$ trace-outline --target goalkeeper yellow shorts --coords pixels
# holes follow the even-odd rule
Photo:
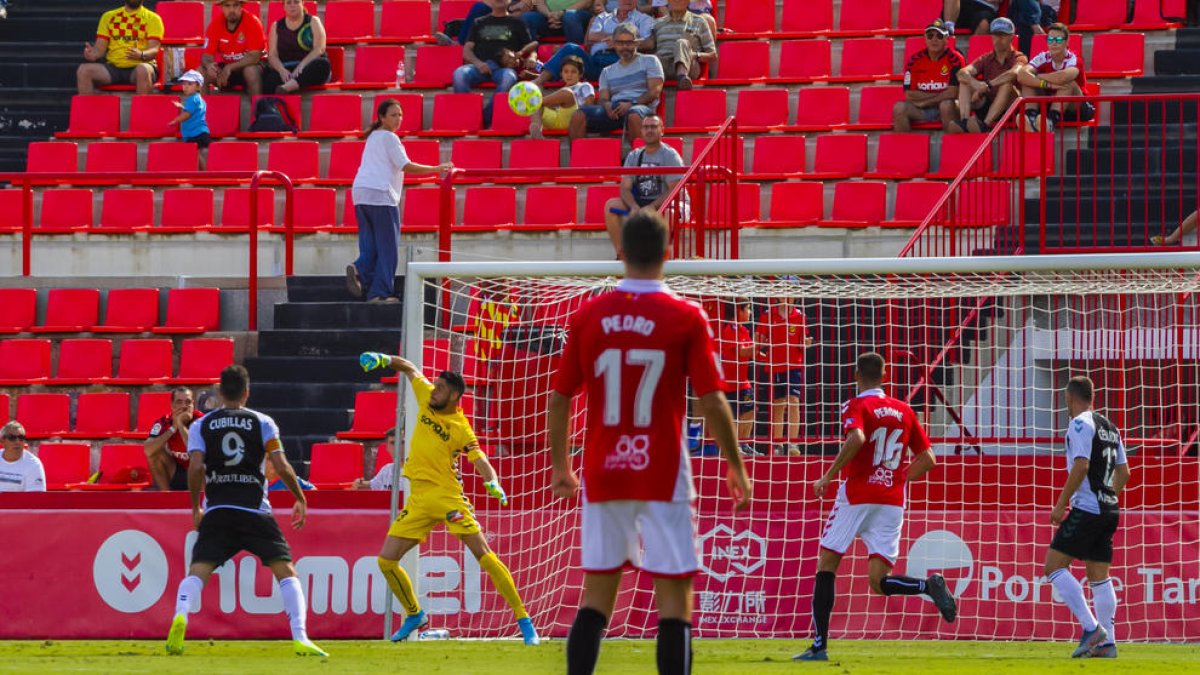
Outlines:
[[[578,108],[574,104],[570,107],[551,108],[547,107],[542,107],[542,116],[543,128],[550,130],[564,130],[568,129],[571,118]]]
[[[469,500],[462,492],[436,488],[414,489],[388,531],[389,536],[416,540],[423,543],[431,531],[439,524],[445,524],[450,533],[456,535],[467,535],[480,532],[480,527],[473,514],[473,508]]]

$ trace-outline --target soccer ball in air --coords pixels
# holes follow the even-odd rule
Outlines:
[[[540,108],[543,98],[542,92],[536,84],[528,81],[516,83],[508,92],[508,103],[513,112],[520,116],[526,117],[531,115]]]

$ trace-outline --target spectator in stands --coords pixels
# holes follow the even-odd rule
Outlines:
[[[365,291],[369,302],[391,304],[400,302],[394,295],[394,282],[398,261],[398,242],[400,222],[399,204],[402,196],[404,174],[427,175],[444,172],[454,167],[449,162],[433,166],[411,162],[396,133],[402,122],[403,114],[399,100],[385,99],[379,103],[374,122],[367,132],[367,139],[360,164],[353,182],[351,196],[355,205],[358,232],[359,258],[346,268],[348,290],[355,298],[361,298]]]
[[[271,461],[265,461],[264,477],[267,484],[268,491],[277,491],[289,489],[279,476]],[[302,490],[315,490],[316,486],[306,479],[296,476],[296,481]]]
[[[18,421],[14,420],[4,425],[0,432],[0,439],[3,445],[3,452],[0,456],[0,492],[44,492],[46,488],[45,472],[42,464],[38,458],[27,450],[25,428]]]
[[[251,97],[262,93],[262,64],[266,43],[264,31],[258,16],[253,12],[244,12],[241,0],[220,0],[221,15],[213,18],[207,30],[205,51],[201,58],[201,70],[210,86],[225,89],[241,85]]]
[[[512,50],[521,59],[535,52],[538,43],[531,40],[526,25],[521,19],[508,15],[508,0],[490,0],[492,13],[475,21],[463,51],[464,65],[455,70],[453,76],[453,90],[457,93],[464,93],[488,80],[494,82],[498,93],[507,92],[517,81],[517,74],[513,69],[501,67],[498,60],[500,51],[506,48]],[[490,126],[492,98],[489,94],[485,99],[483,114],[484,126]]]
[[[688,11],[688,0],[668,0],[668,13],[656,21],[651,41],[652,47],[661,63],[664,73],[671,73],[677,81],[677,87],[682,90],[692,89],[692,79],[699,76],[701,63],[712,65],[716,63],[717,55],[715,40],[707,22],[698,14]]]
[[[1050,26],[1047,32],[1047,50],[1038,54],[1017,72],[1017,80],[1024,98],[1034,98],[1040,96],[1082,96],[1086,78],[1082,60],[1068,48],[1069,28],[1060,22]],[[1063,121],[1088,121],[1094,117],[1095,109],[1090,102],[1078,103],[1054,103],[1050,105],[1048,116],[1048,130],[1053,131]],[[1035,130],[1040,128],[1039,107],[1029,106],[1026,111],[1028,129]]]
[[[1150,239],[1153,244],[1161,246],[1166,245],[1176,245],[1181,243],[1183,237],[1188,234],[1195,231],[1197,227],[1198,212],[1194,211],[1183,220],[1179,226],[1168,235],[1164,236],[1160,235],[1154,235]]]
[[[771,403],[771,437],[775,455],[798,456],[802,453],[794,441],[800,437],[801,403],[804,394],[805,376],[805,349],[813,343],[813,339],[808,333],[804,313],[793,305],[790,297],[782,296],[775,299],[772,306],[762,316],[758,325],[757,336],[758,345],[767,372],[771,379],[768,386]]]
[[[86,62],[77,68],[77,89],[79,94],[94,94],[96,85],[133,84],[138,94],[152,93],[157,75],[155,61],[165,31],[160,16],[144,7],[142,0],[126,0],[124,6],[104,13],[97,28],[95,44],[85,43],[83,55]]]
[[[177,387],[171,391],[171,411],[157,420],[151,428],[144,446],[148,464],[154,484],[159,491],[178,490],[187,490],[187,470],[190,464],[188,446],[190,424],[204,415],[194,408],[193,392],[188,387]]]
[[[957,74],[965,65],[963,57],[948,41],[950,31],[942,20],[936,19],[926,29],[924,35],[926,48],[915,53],[909,60],[905,68],[903,84],[906,99],[896,103],[893,109],[894,130],[898,132],[910,132],[912,120],[931,122],[940,121],[944,130],[948,130],[957,118],[957,101],[959,89]]]
[[[619,4],[613,12],[600,12],[591,22],[585,45],[590,52],[578,44],[568,43],[559,48],[546,62],[543,71],[534,82],[540,86],[560,78],[560,67],[563,59],[572,56],[580,58],[584,64],[584,80],[597,80],[603,69],[619,60],[619,56],[612,46],[612,34],[616,27],[622,23],[628,21],[637,27],[638,37],[641,41],[639,48],[651,49],[650,39],[654,25],[654,19],[648,15],[636,10],[636,0],[618,0]]]
[[[284,16],[270,26],[268,38],[268,67],[264,75],[264,91],[285,94],[294,93],[303,87],[319,86],[329,81],[331,73],[331,64],[326,55],[326,33],[321,19],[307,13],[301,0],[284,0]]]
[[[195,70],[190,70],[180,75],[179,82],[182,89],[181,101],[176,102],[176,106],[180,108],[180,114],[169,122],[170,126],[179,125],[183,142],[195,143],[201,151],[206,150],[211,141],[210,131],[206,119],[206,103],[200,93],[204,83],[203,75]],[[201,154],[200,169],[204,167],[203,153]]]
[[[660,210],[682,175],[655,174],[642,176],[626,175],[621,178],[620,197],[609,199],[605,205],[606,228],[616,252],[620,254],[621,229],[626,218],[639,210],[656,211]],[[663,131],[663,119],[652,113],[647,115],[641,125],[642,138],[646,145],[629,153],[625,158],[624,167],[684,167],[682,158],[674,148],[662,143]]]
[[[395,446],[395,428],[393,427],[387,433],[384,440],[376,451],[376,470],[374,476],[369,480],[361,478],[355,479],[353,488],[357,490],[390,490],[392,486],[392,481],[394,469],[394,462],[389,462],[379,465],[378,459],[385,447],[388,452],[400,457],[401,469],[403,465],[403,456]],[[401,481],[405,480],[402,476]]]
[[[541,138],[543,127],[553,130],[565,130],[569,127],[571,118],[580,107],[593,104],[595,100],[595,90],[592,84],[582,80],[584,67],[582,59],[576,56],[565,58],[560,67],[561,76],[565,87],[544,96],[541,108],[534,113],[531,119],[530,134],[533,138]]]
[[[711,0],[689,0],[687,7],[689,11],[694,13],[702,17],[708,25],[711,33],[715,38],[718,33],[721,32],[716,23]],[[668,15],[668,0],[652,0],[651,5],[651,12],[655,19]]]
[[[1014,49],[1012,45],[1015,29],[1011,20],[1001,17],[991,22],[993,50],[982,56],[958,72],[959,89],[958,110],[960,119],[947,130],[951,132],[987,132],[1015,100],[1017,93],[1015,86],[1018,71],[1027,63],[1027,57],[1021,52]]]
[[[580,108],[572,117],[569,132],[570,139],[582,138],[587,132],[606,133],[623,128],[630,139],[641,137],[643,120],[657,108],[664,80],[662,65],[656,57],[646,54],[638,54],[637,27],[631,23],[624,23],[614,29],[612,43],[618,52],[619,60],[601,71],[597,104]]]
[[[999,17],[1001,0],[944,0],[943,18],[953,35],[956,26],[960,26],[975,34],[987,34],[993,21]]]
[[[755,403],[754,394],[749,375],[750,363],[754,356],[755,347],[753,338],[748,327],[751,317],[749,298],[739,297],[722,303],[721,320],[718,325],[717,340],[722,369],[726,379],[726,397],[737,420],[737,437],[743,454],[749,455],[758,454],[749,440],[753,435]]]
[[[584,42],[586,31],[592,16],[594,0],[534,0],[535,11],[524,12],[521,16],[526,25],[533,40],[538,40],[547,35],[563,35],[568,43],[580,44]]]
[[[471,28],[476,20],[492,13],[492,8],[488,2],[480,1],[473,4],[463,19],[446,22],[444,28],[453,34],[453,38],[445,32],[433,32],[437,45],[446,46],[456,43],[464,46],[469,38]],[[533,5],[533,0],[515,0],[507,6],[507,12],[509,16],[520,17],[527,12],[536,11]]]

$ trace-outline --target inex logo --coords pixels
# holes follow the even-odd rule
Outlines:
[[[155,604],[161,597],[167,585],[168,569],[167,559],[160,545],[150,536],[139,530],[123,530],[112,535],[101,545],[96,554],[93,565],[93,580],[100,597],[112,608],[125,613],[135,613],[143,611]]]
[[[962,597],[969,586],[973,573],[974,562],[972,553],[968,545],[955,533],[945,530],[932,530],[925,533],[914,542],[907,555],[906,570],[908,575],[920,578],[926,577],[930,572],[937,572],[946,577],[955,598]],[[926,596],[921,596],[926,601],[931,600]]]
[[[732,528],[722,523],[698,538],[698,546],[701,552],[701,570],[719,582],[724,582],[740,573],[746,576],[762,567],[766,562],[767,546],[766,540],[750,530],[744,530],[735,534]]]
[[[605,470],[626,470],[641,471],[647,468],[650,462],[650,458],[648,453],[650,440],[648,435],[642,434],[632,436],[623,435],[619,438],[614,451],[605,457]]]

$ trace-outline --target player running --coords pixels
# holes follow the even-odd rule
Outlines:
[[[459,457],[464,454],[484,480],[484,488],[504,506],[507,498],[494,469],[481,449],[470,423],[458,405],[466,388],[461,374],[443,371],[434,383],[426,379],[414,364],[398,356],[367,352],[360,355],[360,364],[365,372],[388,366],[402,373],[410,380],[419,408],[418,423],[411,439],[409,456],[404,460],[403,473],[411,485],[406,503],[391,526],[378,559],[379,566],[389,586],[406,612],[406,619],[390,639],[394,642],[404,641],[414,631],[428,625],[428,617],[420,607],[412,582],[399,562],[408,551],[425,541],[430,531],[441,522],[467,546],[515,614],[518,627],[526,645],[539,645],[539,637],[523,604],[509,570],[489,547],[473,514],[473,507],[464,493],[459,468]]]
[[[188,614],[214,570],[243,549],[257,556],[275,575],[290,624],[295,654],[302,656],[329,656],[309,639],[306,632],[306,598],[292,562],[290,549],[271,512],[264,473],[265,461],[269,461],[295,499],[292,514],[293,527],[300,530],[306,519],[306,499],[282,448],[278,429],[272,418],[244,406],[249,396],[249,374],[243,366],[233,365],[222,370],[218,390],[223,407],[193,422],[188,431],[188,480],[195,526],[199,532],[193,547],[189,575],[179,584],[175,611],[166,646],[168,654],[183,653]],[[204,489],[203,508],[199,496]]]
[[[668,225],[659,214],[642,212],[628,218],[620,234],[626,273],[615,289],[591,300],[574,316],[548,408],[548,429],[553,467],[551,485],[556,497],[573,498],[581,486],[568,456],[568,428],[571,398],[583,387],[587,393],[587,435],[583,454],[582,567],[585,572],[581,605],[569,634],[566,648],[568,675],[592,674],[598,658],[602,634],[611,618],[624,566],[637,567],[653,576],[658,617],[657,664],[659,673],[690,673],[693,576],[698,570],[694,493],[683,425],[688,379],[728,467],[727,483],[737,511],[748,506],[752,489],[739,454],[732,416],[725,396],[708,318],[698,305],[673,295],[662,280],[669,239]]]
[[[840,486],[822,536],[813,596],[814,645],[792,659],[800,661],[827,661],[829,620],[835,598],[835,575],[843,557],[857,536],[863,540],[870,556],[868,572],[871,590],[882,595],[928,595],[947,622],[953,622],[958,608],[941,575],[933,574],[924,580],[889,573],[897,560],[904,511],[905,483],[926,474],[936,463],[928,437],[911,408],[904,402],[886,395],[881,387],[886,372],[883,356],[869,351],[858,357],[856,367],[857,396],[843,405],[842,426],[846,436],[839,453],[823,477],[813,484],[814,494],[820,499],[843,467],[849,468],[847,478]],[[914,456],[910,463],[907,452]]]
[[[1083,633],[1072,658],[1116,658],[1114,618],[1118,602],[1109,571],[1113,556],[1113,538],[1119,522],[1118,496],[1130,477],[1125,450],[1118,430],[1108,419],[1092,410],[1094,386],[1090,378],[1079,376],[1070,379],[1066,389],[1066,405],[1072,418],[1065,438],[1069,475],[1050,517],[1051,522],[1059,527],[1047,551],[1044,573],[1080,623]],[[1084,560],[1096,615],[1089,609],[1079,582],[1068,569],[1075,559]]]

